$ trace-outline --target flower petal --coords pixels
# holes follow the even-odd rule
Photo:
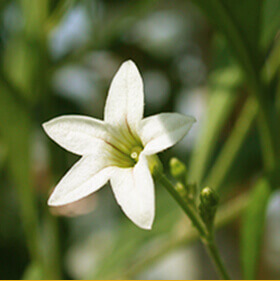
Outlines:
[[[108,180],[110,176],[110,170],[109,163],[105,163],[108,161],[106,157],[98,159],[90,155],[81,158],[66,174],[61,180],[55,188],[48,201],[49,206],[59,206],[71,203],[81,199],[96,191],[102,187]]]
[[[152,177],[148,167],[147,160],[143,154],[134,168],[130,168],[124,169],[120,168],[116,168],[111,178],[112,189],[115,195],[117,201],[126,215],[139,227],[145,229],[151,229],[155,214],[155,204],[154,185]]]
[[[110,135],[106,126],[105,122],[90,117],[75,115],[67,115],[65,116],[57,117],[43,124],[44,129],[51,139],[52,139],[65,149],[76,154],[81,155],[96,153],[105,148],[109,145],[105,142],[109,139]]]
[[[75,202],[60,206],[52,206],[50,207],[50,211],[53,215],[62,216],[73,217],[81,215],[86,214],[93,211],[96,207],[98,204],[98,199],[95,193],[93,193]]]
[[[105,107],[105,114],[104,118],[106,122],[116,125],[122,124],[127,121],[132,128],[136,128],[136,124],[142,119],[143,115],[144,105],[144,101],[143,82],[140,74],[138,70],[136,65],[130,60],[123,63],[113,79],[109,91]]]
[[[175,113],[164,113],[146,118],[141,120],[139,128],[139,135],[144,145],[144,153],[147,155],[155,154],[168,148],[172,146],[181,140],[188,132],[195,121],[194,117],[186,116],[181,114]]]

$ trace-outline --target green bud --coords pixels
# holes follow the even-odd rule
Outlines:
[[[175,188],[176,190],[183,199],[187,200],[189,199],[188,194],[188,192],[186,188],[181,182],[177,182],[175,186]]]
[[[183,184],[185,184],[187,180],[186,181],[187,173],[187,169],[184,163],[179,160],[180,159],[175,158],[171,158],[169,163],[170,167],[170,172],[173,177],[177,180]]]
[[[216,212],[219,200],[219,198],[216,192],[212,189],[208,187],[204,187],[206,188],[203,188],[200,194],[200,202],[199,209],[201,217],[209,229],[211,229],[213,225]]]
[[[219,198],[216,192],[212,189],[208,187],[204,187],[206,188],[203,188],[200,194],[200,196],[201,204],[205,205],[208,208],[212,208],[217,206],[219,201]]]

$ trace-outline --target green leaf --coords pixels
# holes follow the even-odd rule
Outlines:
[[[260,43],[260,36],[262,4],[262,0],[215,0],[193,0],[194,4],[197,4],[219,31],[223,33],[236,57],[247,74],[247,77],[252,85],[256,85],[256,80],[258,76],[258,72],[262,65],[265,57],[261,54]]]
[[[267,179],[264,178],[258,181],[251,193],[250,200],[243,219],[241,234],[241,257],[244,279],[256,279],[257,275],[258,261],[259,261],[261,246],[265,222],[265,216],[268,203],[271,192],[271,188],[270,184]]]
[[[208,17],[218,30],[222,32],[245,74],[253,95],[255,96],[260,106],[260,117],[259,126],[265,169],[270,170],[275,166],[276,145],[273,136],[274,129],[271,125],[270,114],[271,110],[266,102],[267,97],[266,95],[265,86],[262,82],[262,69],[267,55],[266,50],[262,50],[261,42],[262,24],[262,18],[264,6],[264,0],[206,0],[195,0],[194,3],[196,3]]]
[[[210,159],[215,149],[215,145],[219,137],[219,133],[220,133],[234,106],[237,96],[235,93],[241,82],[241,76],[239,71],[234,67],[230,67],[221,71],[216,71],[212,77],[210,77],[210,83],[213,85],[210,90],[210,94],[211,94],[208,107],[207,118],[204,122],[203,127],[196,146],[193,152],[190,167],[190,175],[191,179],[199,184],[202,181]]]
[[[252,126],[258,111],[258,106],[254,98],[250,97],[246,102],[229,136],[225,142],[221,150],[216,158],[215,162],[210,171],[205,181],[206,184],[218,190],[222,185],[234,162]]]
[[[264,47],[269,47],[269,46],[273,40],[276,35],[276,34],[280,28],[280,0],[266,0],[265,2],[264,0],[263,12],[262,23],[263,21],[262,27],[261,38],[261,42]]]
[[[43,269],[41,265],[36,263],[30,263],[26,268],[22,277],[22,280],[44,280],[45,278],[44,270]]]
[[[2,109],[0,112],[0,131],[4,145],[7,147],[7,156],[8,170],[11,181],[16,189],[17,189],[23,225],[25,232],[28,245],[32,258],[38,259],[39,243],[37,224],[36,210],[34,194],[34,190],[32,189],[31,174],[30,143],[31,133],[31,121],[30,117],[25,109],[17,100],[7,88],[0,84],[0,89],[1,93],[0,98],[0,102]]]

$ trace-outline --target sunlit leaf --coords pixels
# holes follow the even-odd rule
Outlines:
[[[190,173],[192,180],[199,182],[202,180],[210,159],[215,149],[219,135],[235,104],[237,96],[235,92],[242,80],[240,73],[235,67],[231,67],[226,70],[216,72],[211,79],[211,84],[213,85],[210,89],[210,96],[208,108],[208,112],[206,114],[207,118],[204,122],[203,128],[192,156],[190,167]]]

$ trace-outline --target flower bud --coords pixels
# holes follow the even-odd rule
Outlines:
[[[204,187],[206,188],[203,188],[200,194],[201,205],[202,204],[208,207],[206,208],[211,208],[216,207],[219,201],[219,198],[216,192],[212,189],[208,187]]]
[[[173,177],[177,180],[183,184],[185,184],[187,180],[186,178],[187,176],[187,169],[184,163],[179,160],[180,159],[175,158],[171,158],[170,163],[169,161],[170,168],[170,172]]]
[[[203,188],[200,194],[200,203],[199,208],[200,214],[203,220],[209,229],[211,229],[213,225],[214,219],[216,212],[219,200],[219,198],[216,192],[212,189],[208,187],[204,187],[206,188]]]
[[[189,196],[188,191],[185,186],[185,184],[184,186],[181,182],[177,182],[175,186],[176,191],[178,192],[183,199],[188,200],[189,200]]]

